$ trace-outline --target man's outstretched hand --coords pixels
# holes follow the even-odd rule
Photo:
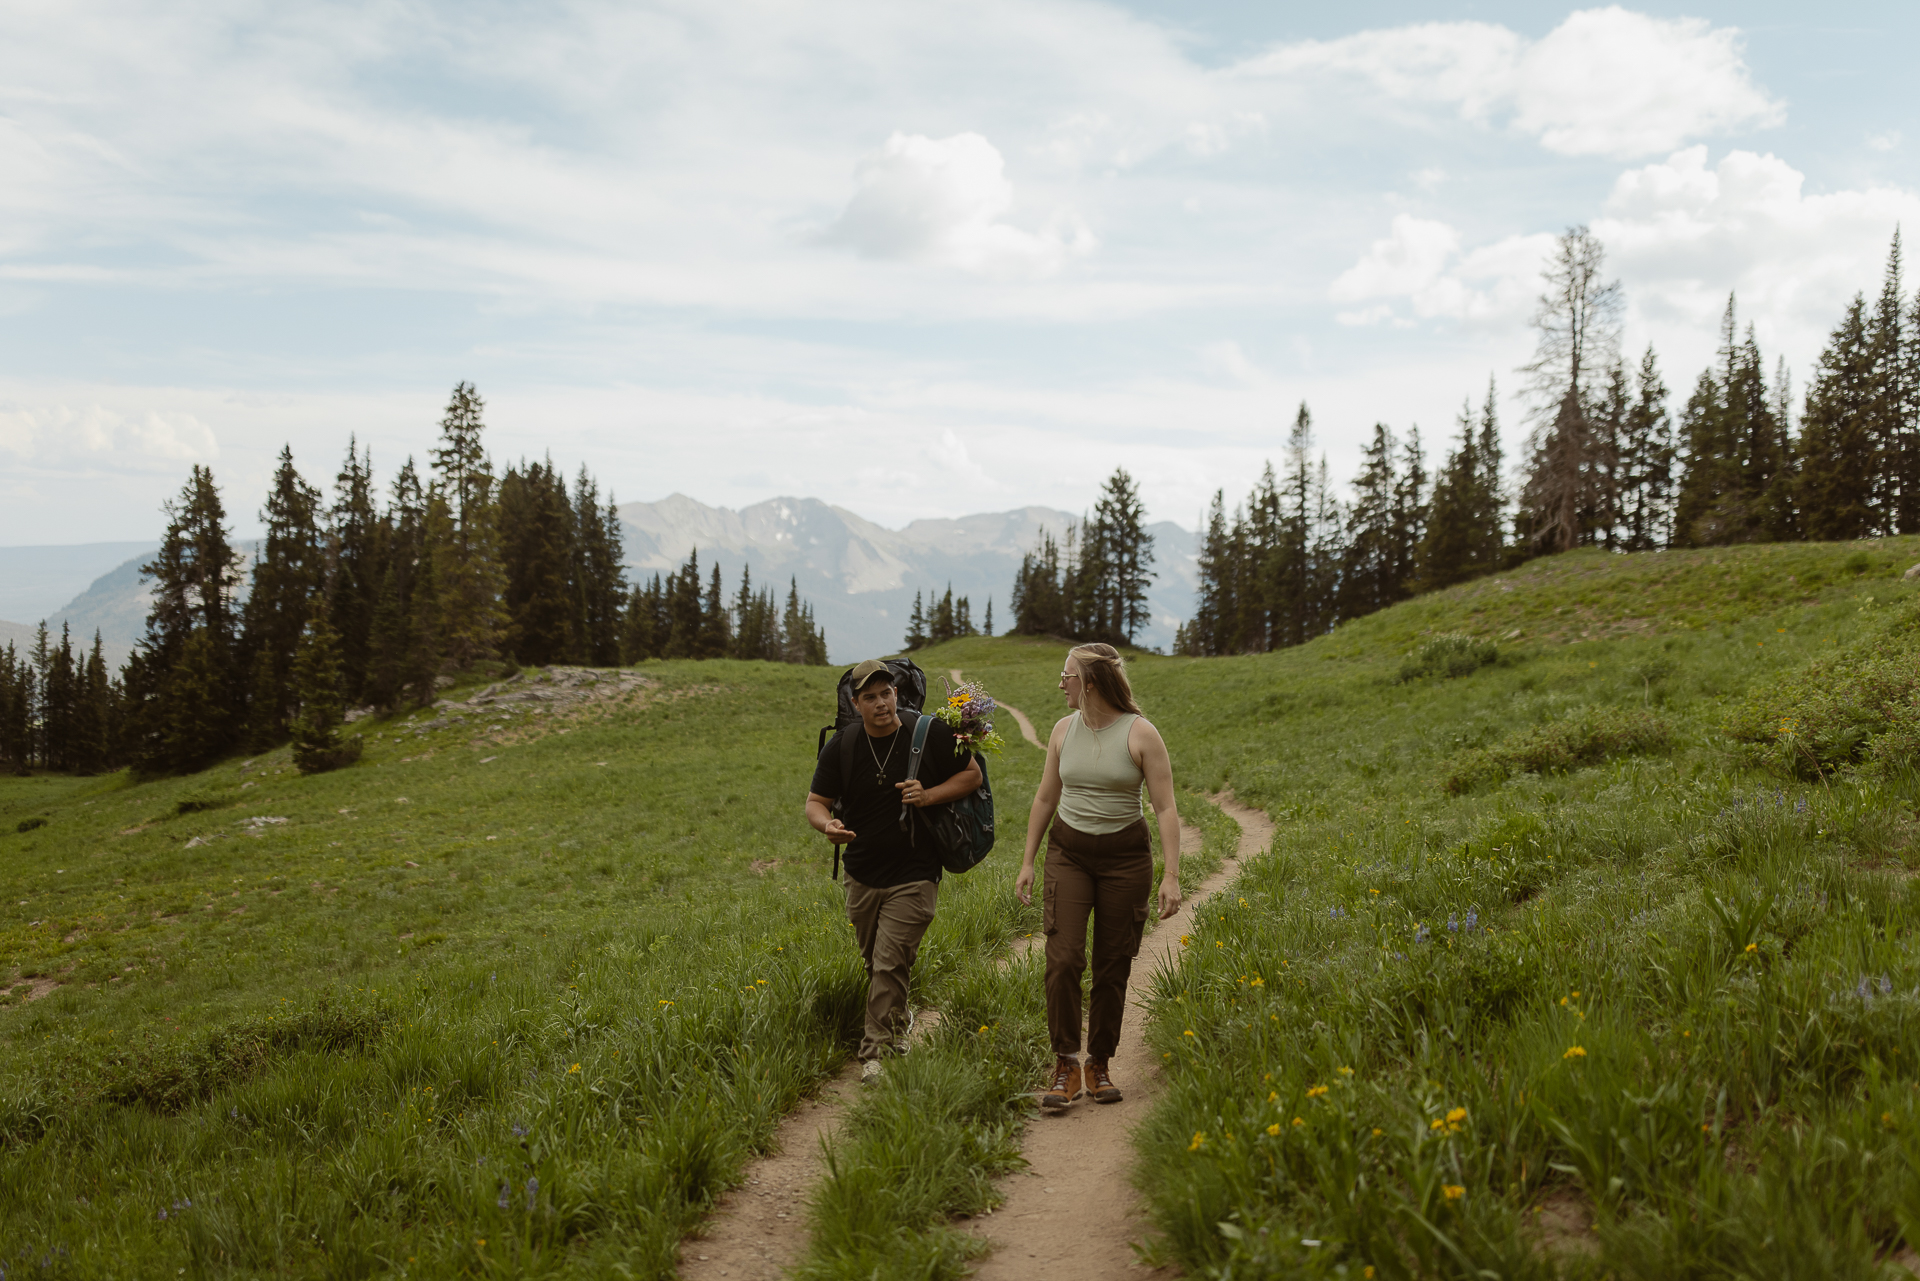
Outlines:
[[[846,844],[857,838],[857,834],[846,828],[838,818],[829,818],[826,825],[822,830],[827,839],[834,844]]]

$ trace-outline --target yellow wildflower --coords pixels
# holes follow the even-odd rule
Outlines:
[[[1442,1190],[1446,1199],[1450,1201],[1459,1199],[1463,1197],[1466,1189],[1460,1185],[1443,1185]]]
[[[1198,1151],[1204,1146],[1205,1140],[1204,1132],[1196,1132],[1191,1140],[1188,1151]]]
[[[1308,1089],[1307,1094],[1308,1098],[1313,1098],[1326,1095],[1329,1091],[1329,1087],[1322,1085],[1314,1085]]]
[[[1563,1054],[1563,1058],[1568,1060],[1578,1058],[1583,1058],[1587,1056],[1587,1052],[1580,1046],[1576,1045],[1571,1047]]]
[[[1292,1121],[1292,1126],[1299,1127],[1304,1125],[1304,1120],[1300,1117],[1296,1116]]]
[[[579,1073],[581,1070],[581,1065],[576,1062],[568,1069],[568,1075]]]
[[[1271,1136],[1278,1136],[1282,1130],[1280,1126],[1277,1122],[1267,1126],[1267,1133]]]

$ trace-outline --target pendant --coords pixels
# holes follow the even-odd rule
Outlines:
[[[888,783],[884,772],[876,772],[876,786],[884,789]]]

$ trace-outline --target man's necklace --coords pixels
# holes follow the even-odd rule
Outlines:
[[[884,762],[874,749],[871,736],[866,736],[870,754],[874,760],[876,767],[876,785],[884,789],[887,785],[886,766],[890,763],[891,755],[898,742],[898,728],[891,737],[889,749]]]

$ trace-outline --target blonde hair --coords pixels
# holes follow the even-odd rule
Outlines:
[[[1068,656],[1078,661],[1084,688],[1093,690],[1107,704],[1119,711],[1140,714],[1141,710],[1134,698],[1125,670],[1125,660],[1113,646],[1102,643],[1089,643],[1073,647]]]

